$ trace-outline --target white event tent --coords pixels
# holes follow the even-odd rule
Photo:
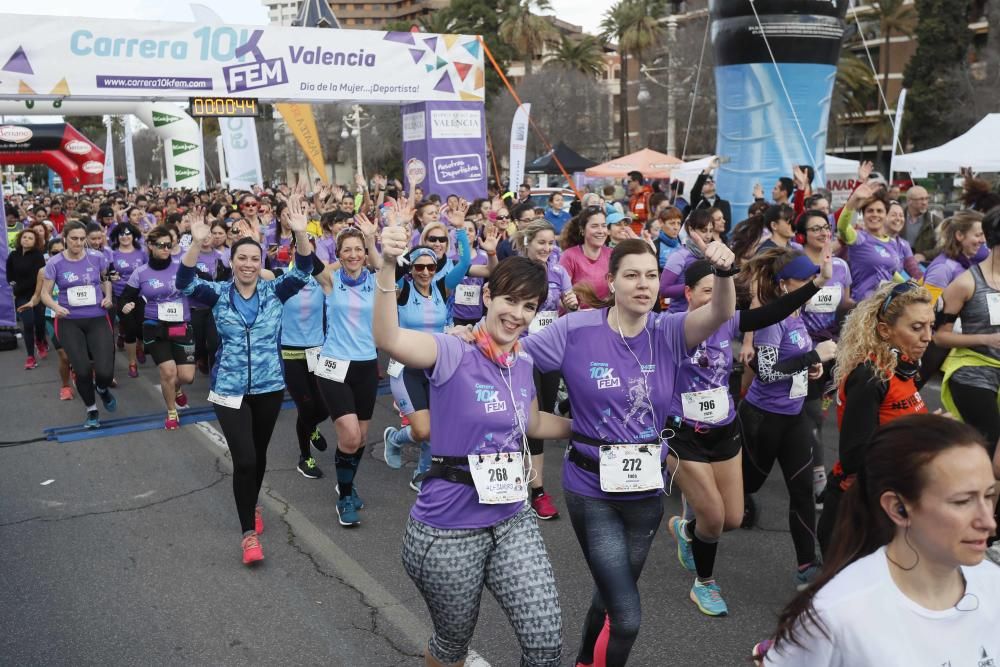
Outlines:
[[[987,115],[978,123],[964,134],[940,146],[922,151],[896,156],[893,165],[894,172],[909,172],[912,177],[924,177],[929,173],[959,173],[962,167],[971,167],[974,172],[1000,172],[1000,153],[997,149],[997,141],[1000,136],[1000,112]]]

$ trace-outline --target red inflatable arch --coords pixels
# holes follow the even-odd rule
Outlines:
[[[104,152],[71,126],[64,123],[54,124],[12,124],[0,126],[0,164],[17,164],[21,165],[44,164],[57,173],[62,180],[64,189],[70,191],[92,188],[101,189],[103,184]]]

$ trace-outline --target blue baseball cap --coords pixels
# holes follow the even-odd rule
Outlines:
[[[607,225],[611,225],[619,223],[626,220],[632,220],[631,216],[624,214],[616,210],[606,215],[606,221]]]
[[[806,280],[814,276],[820,272],[820,267],[816,266],[806,255],[798,255],[779,270],[775,276],[775,280],[791,279],[802,280]]]

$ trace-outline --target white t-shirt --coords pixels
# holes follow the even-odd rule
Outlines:
[[[1000,568],[986,560],[976,567],[961,568],[966,580],[966,594],[953,609],[938,611],[924,609],[903,594],[892,581],[884,547],[855,562],[836,575],[815,597],[814,606],[830,638],[824,637],[811,623],[797,633],[808,650],[786,641],[768,652],[764,665],[772,667],[857,667],[861,666],[954,667],[1000,667]]]

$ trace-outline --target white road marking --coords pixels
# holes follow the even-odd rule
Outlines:
[[[262,504],[271,512],[284,515],[283,519],[291,525],[300,543],[311,548],[316,557],[321,558],[347,582],[362,594],[386,619],[416,646],[424,648],[431,633],[431,628],[385,588],[359,563],[351,557],[324,532],[290,503],[273,490],[261,494]],[[212,450],[223,449],[226,453],[224,466],[231,472],[226,438],[208,422],[199,422],[193,425],[204,438],[194,438],[212,446]],[[465,667],[491,667],[490,663],[470,648]],[[144,384],[149,388],[152,394],[152,384]],[[155,386],[159,395],[159,385]]]
[[[49,479],[40,483],[41,486],[46,486],[51,484],[56,480],[52,479]]]

